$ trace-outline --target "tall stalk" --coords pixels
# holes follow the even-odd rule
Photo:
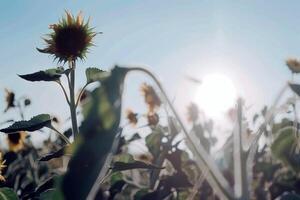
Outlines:
[[[173,105],[159,81],[152,73],[144,68],[136,67],[133,68],[129,68],[133,71],[139,71],[144,73],[150,76],[154,81],[157,85],[163,95],[166,102],[169,106],[175,117],[178,121],[186,137],[186,140],[192,151],[195,155],[196,161],[202,171],[206,171],[207,169],[207,174],[206,179],[221,199],[230,199],[234,198],[232,194],[232,190],[230,187],[228,182],[223,175],[216,165],[213,160],[204,149],[201,145],[195,143],[196,137],[193,133],[189,134],[178,114]]]
[[[72,127],[73,134],[74,138],[77,137],[78,133],[79,133],[78,128],[77,121],[76,110],[75,93],[75,66],[76,68],[75,61],[73,60],[71,61],[69,61],[69,67],[71,70],[70,74],[70,78],[68,82],[69,86],[70,96],[70,103],[69,105],[71,117]]]

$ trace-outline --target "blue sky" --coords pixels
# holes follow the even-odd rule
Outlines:
[[[42,36],[49,32],[48,25],[56,22],[64,14],[64,10],[69,10],[75,14],[82,10],[85,16],[91,16],[91,25],[95,27],[95,31],[102,31],[104,35],[98,35],[95,40],[96,47],[92,48],[86,62],[78,62],[77,84],[78,88],[85,83],[84,68],[93,66],[109,69],[115,64],[138,65],[145,65],[158,75],[171,97],[176,96],[176,105],[182,114],[188,102],[192,99],[195,89],[194,85],[184,79],[185,75],[191,75],[200,79],[204,76],[211,73],[222,73],[229,77],[235,84],[239,94],[245,98],[249,105],[254,105],[258,108],[272,100],[279,89],[290,76],[289,72],[284,63],[285,58],[292,56],[300,56],[300,50],[299,1],[267,1],[253,0],[249,1],[239,0],[215,1],[206,0],[184,1],[169,1],[97,0],[74,1],[58,0],[45,1],[29,0],[17,0],[1,2],[0,22],[1,26],[0,33],[1,54],[0,71],[0,86],[2,91],[6,87],[16,92],[17,96],[27,95],[32,98],[33,104],[27,113],[27,117],[41,113],[49,113],[64,117],[68,115],[67,105],[63,100],[63,95],[54,83],[32,83],[21,80],[16,74],[24,74],[57,66],[50,56],[37,52],[35,48],[43,46]],[[143,101],[140,96],[139,86],[145,79],[142,75],[135,74],[128,77],[126,92],[125,105],[130,107],[143,108]],[[7,115],[0,116],[1,121],[13,116],[15,112],[10,111]],[[0,110],[4,110],[5,104],[1,100]]]

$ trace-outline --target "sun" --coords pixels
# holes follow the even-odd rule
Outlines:
[[[234,106],[237,98],[237,94],[236,89],[231,79],[224,75],[220,74],[209,74],[202,79],[202,83],[197,90],[194,100],[198,105],[203,112],[209,117],[217,117],[221,116],[229,109]]]

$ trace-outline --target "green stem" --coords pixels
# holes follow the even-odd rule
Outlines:
[[[79,132],[78,129],[76,113],[75,96],[75,61],[70,61],[69,64],[70,68],[72,69],[70,73],[69,92],[70,90],[70,103],[69,107],[70,107],[71,120],[72,124],[72,128],[74,139],[75,139]]]
[[[83,88],[81,90],[76,101],[75,106],[77,108],[81,97],[85,89],[88,85],[89,84],[85,84]]]
[[[61,138],[62,139],[64,140],[66,144],[71,144],[71,143],[67,137],[63,134],[60,132],[55,128],[51,125],[47,128],[49,128],[57,133]]]
[[[221,198],[231,199],[233,198],[230,186],[218,168],[209,156],[205,151],[201,145],[196,145],[193,140],[193,137],[189,135],[189,134],[178,114],[171,102],[162,86],[157,78],[149,71],[143,68],[137,67],[133,67],[135,68],[130,68],[131,71],[139,71],[145,73],[151,77],[157,85],[160,90],[161,91],[166,102],[169,106],[175,117],[178,121],[181,127],[192,150],[196,155],[196,156],[199,160],[198,159],[200,165],[205,169],[201,169],[203,170],[208,169],[206,180],[213,186],[218,187],[214,189],[216,189]]]
[[[62,85],[60,81],[55,81],[58,83],[62,90],[66,100],[69,105],[70,105],[70,102],[65,89],[63,85]]]

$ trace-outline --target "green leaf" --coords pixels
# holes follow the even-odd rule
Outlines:
[[[0,188],[0,200],[18,200],[18,196],[17,195],[12,189],[7,187],[2,187],[4,188]]]
[[[289,128],[284,130],[285,131],[280,132],[278,136],[275,140],[271,146],[271,148],[273,155],[296,172],[300,172],[300,163],[298,159],[300,155],[295,153],[296,139],[294,135],[294,131],[293,127]]]
[[[146,144],[146,145],[150,153],[155,157],[157,157],[160,153],[161,152],[160,147],[162,143],[163,133],[158,129],[157,129],[153,131],[154,132],[150,134],[145,138]]]
[[[68,146],[65,146],[63,147],[58,150],[54,152],[52,152],[43,156],[38,160],[40,161],[48,161],[54,158],[58,158],[63,156],[65,153],[66,147]]]
[[[78,144],[72,158],[69,163],[68,170],[63,179],[62,186],[62,190],[66,199],[86,199],[86,198],[98,177],[100,172],[104,166],[107,157],[113,149],[113,145],[117,135],[120,131],[119,125],[120,123],[122,99],[123,88],[123,84],[125,76],[129,70],[128,68],[115,67],[107,78],[101,81],[101,85],[92,91],[88,102],[83,107],[83,120],[80,129],[80,137],[76,139]]]
[[[51,124],[51,120],[50,115],[46,114],[41,114],[34,117],[27,121],[26,120],[22,121],[19,121],[14,123],[10,126],[6,128],[2,129],[0,129],[0,132],[8,133],[12,133],[20,131],[26,131],[30,132],[35,131],[48,126]]]
[[[136,169],[161,169],[165,168],[163,167],[156,166],[152,164],[148,164],[140,161],[135,161],[133,162],[128,163],[122,162],[115,162],[111,168],[114,171],[120,171]]]
[[[289,83],[290,88],[299,96],[300,96],[300,85],[299,84],[295,84]]]
[[[38,81],[58,81],[62,74],[67,73],[65,74],[69,73],[68,70],[65,70],[61,67],[57,67],[59,68],[53,68],[42,71],[40,71],[33,73],[24,75],[20,75],[18,76],[28,81],[33,81],[31,82]]]
[[[86,73],[87,84],[97,81],[102,81],[109,76],[109,73],[103,70],[96,68],[87,68],[85,73]]]

